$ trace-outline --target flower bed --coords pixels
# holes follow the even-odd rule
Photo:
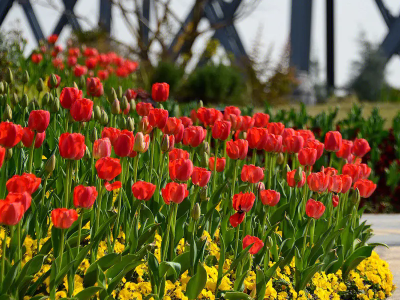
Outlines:
[[[151,96],[142,90],[125,89],[115,83],[128,84],[138,65],[113,53],[99,54],[96,49],[85,49],[71,48],[64,54],[51,36],[50,50],[41,57],[36,52],[26,67],[37,76],[47,77],[47,89],[41,79],[33,84],[27,71],[15,74],[9,69],[0,87],[0,106],[3,120],[0,124],[0,200],[1,247],[0,292],[2,299],[113,299],[338,299],[385,298],[393,291],[392,276],[387,266],[373,251],[377,244],[367,242],[373,234],[369,225],[360,222],[362,211],[359,207],[361,199],[369,199],[377,185],[368,179],[372,170],[360,160],[371,150],[368,141],[360,137],[352,141],[344,140],[339,130],[326,132],[323,142],[318,141],[310,130],[294,130],[271,120],[268,114],[243,115],[239,108],[230,106],[221,111],[200,105],[187,116],[179,116],[180,106],[170,104],[168,83],[154,83]],[[48,54],[53,54],[53,68],[38,73]],[[78,63],[83,61],[93,74],[86,77]],[[29,95],[36,94],[39,99],[31,99]]]

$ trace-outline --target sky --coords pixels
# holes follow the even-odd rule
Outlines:
[[[376,5],[374,0],[335,0],[335,80],[338,87],[345,87],[351,76],[351,66],[353,61],[359,58],[360,50],[359,40],[363,32],[367,40],[377,44],[381,43],[388,31],[387,27]],[[256,39],[261,39],[260,50],[263,54],[270,53],[272,65],[278,64],[283,54],[288,41],[290,26],[291,0],[262,0],[254,11],[245,18],[238,20],[236,27],[247,52],[250,53]],[[324,82],[326,69],[325,0],[315,0],[313,4],[311,54],[311,59],[318,62],[320,79]],[[61,0],[52,0],[56,7],[43,6],[43,3],[49,0],[32,0],[33,6],[43,31],[46,36],[51,33],[60,16],[63,6]],[[22,9],[18,4],[14,4],[1,27],[1,31],[16,27],[23,28],[23,34],[29,44],[28,52],[37,45]],[[75,14],[85,17],[88,22],[81,22],[83,29],[89,29],[97,23],[99,12],[99,0],[79,0],[75,8]],[[134,40],[124,22],[119,10],[114,8],[112,12],[113,17],[112,34],[115,38],[129,44],[134,45]],[[393,86],[400,88],[400,56],[393,56],[387,65],[387,81]],[[185,19],[194,1],[190,0],[171,0],[172,9],[181,20]],[[400,0],[384,0],[385,4],[394,16],[400,15]],[[211,31],[197,41],[193,48],[201,54],[207,40],[212,35]],[[70,33],[70,28],[65,28],[60,37],[60,41],[65,41]],[[207,21],[203,21],[201,25],[204,29],[207,25]]]

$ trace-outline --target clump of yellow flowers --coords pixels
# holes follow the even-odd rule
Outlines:
[[[276,274],[267,284],[264,299],[275,299],[279,300],[290,299],[306,300],[311,299],[331,300],[348,299],[384,299],[390,296],[395,288],[393,284],[393,276],[387,263],[381,259],[377,253],[373,252],[371,256],[360,263],[356,269],[351,271],[346,281],[344,281],[340,270],[334,274],[328,274],[324,272],[316,273],[305,291],[296,292],[293,287],[294,261],[282,269],[278,268]],[[113,293],[114,299],[129,300],[133,299],[141,300],[151,293],[151,285],[148,270],[146,264],[140,264],[130,278],[124,278],[121,283]],[[189,299],[185,296],[186,286],[190,278],[187,270],[180,277],[176,282],[166,281],[164,300]],[[207,272],[207,283],[198,298],[212,300],[216,299],[215,293],[218,273],[218,265],[204,265]],[[86,271],[90,265],[89,261],[85,258],[79,267],[79,272],[75,276],[73,296],[83,290],[83,279]],[[219,256],[218,238],[212,239],[206,231],[202,237],[208,241],[207,249],[208,255],[213,256],[218,260]],[[244,292],[250,295],[255,295],[256,283],[256,275],[254,271],[250,271],[244,282]],[[36,254],[37,243],[28,235],[25,241],[26,252],[24,262],[28,261]],[[236,274],[232,272],[223,278],[219,287],[219,291],[228,291],[233,289]],[[66,279],[55,295],[59,299],[67,297],[68,285]],[[155,246],[154,255],[160,260],[161,237],[156,234],[154,242]],[[117,243],[116,252],[123,253],[125,236],[122,232]],[[107,255],[107,242],[102,242],[99,246],[97,258]],[[35,275],[36,279],[49,270],[51,261],[50,259],[42,265],[42,270]],[[48,278],[38,290],[45,296],[49,292],[49,280]],[[186,250],[183,238],[176,249],[178,254]],[[228,258],[224,263],[225,272],[229,269],[232,259]],[[4,230],[0,229],[0,238],[4,237]],[[270,266],[274,265],[271,261]],[[218,236],[218,230],[215,235]]]

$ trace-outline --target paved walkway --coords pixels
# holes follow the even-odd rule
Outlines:
[[[390,299],[393,300],[400,300],[400,214],[381,214],[377,215],[373,214],[366,214],[363,216],[363,220],[367,220],[367,223],[372,225],[372,229],[374,230],[375,237],[374,235],[369,242],[376,242],[383,243],[387,244],[390,248],[380,247],[375,248],[376,252],[380,255],[380,257],[389,263],[390,269],[394,276],[394,283],[398,288]]]

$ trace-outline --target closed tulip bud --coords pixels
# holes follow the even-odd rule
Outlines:
[[[205,152],[204,151],[201,155],[200,166],[204,168],[207,168],[209,163],[209,160],[210,156]]]
[[[8,93],[7,92],[9,88],[9,84],[7,82],[3,81],[4,89],[4,93]]]
[[[13,154],[13,149],[11,148],[6,148],[5,159],[7,161],[8,161],[12,158]]]
[[[93,114],[94,118],[96,121],[100,121],[101,119],[101,110],[99,106],[95,106],[93,110]]]
[[[115,101],[114,100],[118,98],[116,92],[114,88],[111,88],[110,92],[109,93],[107,98],[109,103],[111,104]]]
[[[161,141],[161,150],[164,152],[169,152],[170,145],[169,136],[169,135],[164,134]]]
[[[282,177],[285,178],[286,178],[286,174],[289,172],[291,172],[291,169],[289,165],[287,165],[283,167],[282,172]]]
[[[210,146],[208,142],[203,142],[202,146],[201,144],[201,150],[200,152],[204,153],[203,152],[208,154],[209,157],[210,155]]]
[[[5,87],[3,82],[1,80],[0,85],[0,94],[4,94],[5,92]]]
[[[117,92],[118,99],[121,99],[123,96],[123,91],[122,86],[119,86]]]
[[[50,83],[51,87],[56,87],[58,85],[58,81],[56,75],[54,74],[52,74],[50,78]]]
[[[267,237],[265,245],[267,248],[271,248],[273,245],[273,241],[271,237],[272,236],[268,236],[268,239]]]
[[[202,202],[207,201],[208,201],[207,194],[207,188],[205,187],[206,188],[201,188],[199,192],[200,198],[200,199]]]
[[[39,105],[37,100],[34,98],[35,99],[31,99],[33,100],[29,102],[28,109],[30,112],[36,110],[40,109],[39,108]]]
[[[136,101],[133,99],[129,102],[130,106],[130,113],[134,113],[136,110]]]
[[[87,161],[88,160],[91,158],[91,153],[87,146],[86,147],[85,153],[83,159]]]
[[[4,105],[5,104],[7,99],[5,95],[1,95],[0,93],[0,105]]]
[[[137,152],[141,152],[145,149],[142,148],[145,146],[145,142],[143,133],[142,132],[138,132],[135,137],[134,145],[133,150]]]
[[[50,110],[53,114],[54,113],[58,112],[60,108],[60,102],[58,97],[56,97],[51,101]]]
[[[10,100],[11,104],[13,107],[17,106],[19,102],[19,98],[17,94],[15,93],[11,95]]]
[[[126,129],[130,131],[134,131],[135,127],[135,123],[133,118],[129,117],[125,120],[127,120]]]
[[[101,119],[101,123],[104,127],[105,126],[108,124],[108,117],[107,113],[103,110],[102,111]]]
[[[26,108],[28,106],[29,102],[29,100],[27,94],[24,94],[22,98],[21,99],[21,106],[22,108]]]
[[[44,167],[46,175],[47,176],[52,175],[50,174],[54,171],[56,164],[56,157],[54,154],[46,161],[45,168]]]
[[[198,108],[200,108],[204,106],[203,104],[203,101],[201,100],[199,100],[199,101],[198,105],[199,103]]]
[[[351,202],[355,205],[359,203],[361,196],[358,188],[355,188],[352,193],[350,198]]]
[[[278,153],[277,157],[276,162],[278,165],[282,165],[284,162],[284,157],[283,153]]]
[[[42,107],[44,107],[49,103],[50,99],[50,95],[47,91],[42,98]]]
[[[201,211],[200,207],[198,203],[195,203],[195,204],[191,212],[191,217],[192,217],[194,221],[196,221],[200,218],[201,212]]]
[[[74,88],[79,89],[78,85],[75,81],[73,84]]]
[[[296,170],[295,177],[294,176],[296,183],[300,182],[303,178],[303,170],[301,166]]]
[[[25,71],[22,76],[22,79],[21,80],[23,84],[25,84],[29,82],[29,77],[30,79],[28,71],[25,70]]]
[[[13,74],[10,68],[8,68],[5,75],[5,81],[10,85],[12,85],[14,81]]]
[[[122,116],[119,120],[118,124],[120,129],[127,129],[126,126],[127,126],[127,122],[125,118],[123,117]]]
[[[43,78],[39,78],[39,79],[36,85],[36,88],[38,92],[42,92],[44,88],[44,83],[42,79]]]
[[[122,111],[125,111],[128,107],[129,104],[127,99],[126,96],[123,96],[121,101],[120,103],[120,107]]]
[[[92,143],[94,143],[98,138],[97,128],[95,127],[94,127],[90,134],[90,137],[89,138]]]
[[[83,74],[82,76],[80,76],[78,83],[78,87],[81,91],[86,85],[86,82],[85,77]]]
[[[116,98],[112,104],[111,109],[111,113],[115,115],[119,114],[121,110],[120,108],[120,104],[118,99],[117,100]]]
[[[11,107],[7,104],[4,111],[3,116],[3,121],[7,121],[7,120],[11,121],[12,119],[12,111]]]

